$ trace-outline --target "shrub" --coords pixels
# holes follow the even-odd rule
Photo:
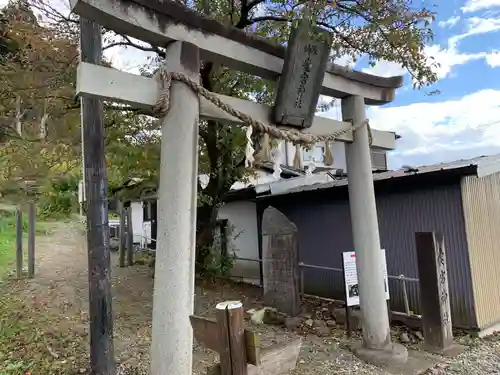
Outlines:
[[[79,177],[76,175],[69,175],[59,177],[50,181],[47,185],[42,188],[39,203],[39,212],[41,217],[62,216],[67,216],[73,213],[77,207],[78,201],[78,191]]]

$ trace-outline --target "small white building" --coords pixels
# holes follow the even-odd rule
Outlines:
[[[273,177],[271,169],[259,171],[258,177],[246,184],[237,183],[232,186],[233,191],[227,202],[219,209],[218,220],[226,220],[230,223],[233,230],[232,234],[237,236],[233,239],[228,238],[237,258],[231,273],[234,278],[244,282],[258,285],[261,284],[261,270],[259,248],[260,229],[257,218],[258,216],[256,203],[248,195],[258,194],[260,190],[264,191],[271,190],[275,192],[285,191],[293,187],[331,181],[338,175],[346,176],[347,168],[345,154],[345,143],[341,142],[317,143],[308,150],[300,149],[301,164],[307,169],[312,163],[315,168],[312,175],[307,175],[303,169],[296,175],[290,174],[283,178],[287,172],[296,171],[296,169],[286,169],[294,164],[296,149],[294,145],[283,141],[278,144],[278,153],[283,164],[282,171],[282,178],[278,180]],[[387,171],[387,150],[372,149],[372,165],[374,170],[381,171]],[[326,157],[326,146],[330,147],[330,164]],[[242,189],[250,187],[254,187],[249,192]]]

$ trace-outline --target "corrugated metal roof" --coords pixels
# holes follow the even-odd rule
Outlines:
[[[433,165],[412,166],[410,170],[406,168],[385,172],[373,174],[374,182],[384,180],[401,178],[435,172],[453,170],[470,167],[476,168],[476,173],[479,178],[493,173],[500,172],[500,154],[488,156],[482,156],[470,159],[464,159],[451,162],[435,164]],[[348,179],[335,180],[326,182],[308,183],[307,177],[299,177],[288,180],[288,182],[295,181],[295,186],[288,189],[278,188],[281,180],[269,185],[268,193],[273,196],[278,195],[283,195],[322,189],[327,189],[340,186],[344,186],[348,184]],[[260,188],[260,192],[265,189]],[[300,180],[304,181],[301,184]]]

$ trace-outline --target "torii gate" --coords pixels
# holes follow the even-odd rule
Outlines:
[[[166,72],[180,73],[186,82],[174,81],[170,91],[170,110],[164,114],[161,127],[162,137],[159,200],[158,244],[155,277],[151,361],[151,374],[156,375],[189,375],[192,370],[192,331],[188,317],[193,313],[198,147],[198,121],[200,117],[242,123],[242,117],[230,115],[206,97],[201,97],[192,89],[199,81],[200,59],[221,63],[231,68],[270,79],[278,79],[283,70],[285,50],[264,40],[251,37],[242,31],[225,26],[171,1],[159,0],[71,0],[72,10],[80,16],[120,33],[157,45],[167,46]],[[402,77],[383,78],[347,69],[331,64],[327,67],[321,87],[322,94],[342,99],[342,122],[315,116],[308,134],[341,133],[336,139],[346,143],[346,156],[349,175],[349,196],[354,243],[356,254],[361,306],[363,314],[363,345],[356,350],[357,354],[366,359],[377,357],[377,363],[388,361],[406,361],[407,352],[391,342],[387,308],[385,301],[382,269],[374,266],[381,263],[380,244],[372,174],[368,126],[362,126],[366,119],[365,104],[378,105],[394,100],[395,90],[402,85]],[[152,112],[163,89],[158,79],[139,76],[100,66],[101,58],[100,28],[82,19],[82,62],[78,68],[77,92],[83,99],[82,117],[85,129],[85,162],[88,202],[97,201],[100,209],[89,209],[88,218],[90,294],[98,299],[91,303],[91,317],[95,327],[91,332],[91,344],[98,344],[91,351],[94,374],[114,374],[112,357],[103,359],[104,352],[113,351],[111,328],[111,308],[109,300],[109,248],[102,230],[107,224],[102,193],[103,181],[95,178],[96,170],[105,165],[103,144],[102,112],[99,100],[109,100],[128,104]],[[265,125],[272,124],[272,107],[216,94],[215,99]],[[371,130],[371,147],[395,149],[396,133]]]

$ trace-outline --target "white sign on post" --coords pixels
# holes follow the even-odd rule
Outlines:
[[[354,251],[349,252],[343,252],[343,267],[345,288],[346,302],[347,306],[356,306],[360,304],[359,299],[359,287],[357,273],[356,260],[356,256]],[[385,294],[386,300],[390,299],[388,283],[388,276],[385,249],[382,249],[382,263],[381,265],[384,278]]]

